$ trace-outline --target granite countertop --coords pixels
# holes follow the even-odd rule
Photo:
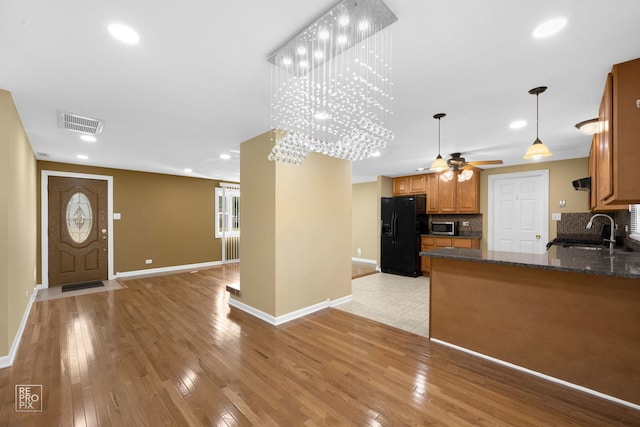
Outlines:
[[[420,256],[428,256],[436,258],[458,259],[468,261],[492,263],[562,271],[640,279],[640,252],[626,252],[616,249],[611,257],[607,248],[600,250],[590,250],[558,246],[553,246],[543,254],[532,254],[471,249],[442,248],[424,252],[420,252]]]
[[[428,234],[422,234],[420,235],[426,237],[443,238],[464,239],[481,239],[482,237],[481,233],[469,233],[471,234],[454,235],[450,235]]]

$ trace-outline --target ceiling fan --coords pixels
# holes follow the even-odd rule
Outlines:
[[[465,158],[461,157],[462,153],[459,152],[455,153],[451,153],[450,158],[446,162],[450,170],[457,171],[463,169],[471,169],[475,166],[492,165],[499,165],[504,164],[502,160],[471,161],[467,162]]]

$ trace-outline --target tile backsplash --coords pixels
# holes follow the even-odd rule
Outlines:
[[[557,222],[557,235],[560,237],[569,237],[574,236],[585,239],[590,238],[597,239],[601,237],[603,226],[610,223],[608,219],[604,217],[599,217],[595,218],[591,230],[585,228],[593,214],[589,212],[583,212],[581,213],[562,213],[561,220]],[[614,220],[617,226],[615,234],[618,239],[625,237],[625,226],[630,226],[630,214],[627,210],[608,213]],[[627,238],[627,245],[637,250],[640,250],[640,245]]]

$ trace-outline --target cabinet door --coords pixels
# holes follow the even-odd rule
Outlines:
[[[610,197],[613,193],[613,173],[612,164],[613,160],[612,153],[612,122],[612,108],[613,86],[612,88],[613,79],[612,74],[608,74],[604,91],[599,110],[599,121],[600,125],[599,134],[597,160],[598,158],[598,171],[597,190],[598,201],[603,201]]]
[[[594,134],[592,140],[591,148],[590,148],[588,165],[589,169],[589,175],[591,179],[591,190],[589,193],[589,206],[591,211],[596,210],[598,197],[597,196],[597,187],[598,183],[597,170],[597,154],[598,134]]]
[[[430,237],[424,237],[424,235],[421,239],[421,252],[429,251],[434,249],[434,239]],[[427,256],[421,256],[421,271],[425,274],[430,274],[430,264],[431,258]]]
[[[457,177],[454,173],[452,178],[448,180],[446,179],[451,175],[446,173],[440,173],[438,176],[438,192],[439,212],[444,213],[453,213],[457,211]]]
[[[421,194],[427,192],[426,181],[426,175],[415,175],[409,177],[409,181],[410,189],[411,194]]]
[[[439,238],[434,238],[434,244],[435,248],[448,248],[453,247],[452,243],[453,242],[451,241],[456,239],[449,238],[445,238],[437,237]]]
[[[438,174],[433,173],[427,175],[427,213],[439,213],[439,205]]]
[[[480,239],[478,238],[458,238],[454,239],[451,239],[454,248],[477,249],[479,249],[480,245]]]
[[[473,176],[469,179],[461,182],[457,182],[457,212],[464,213],[479,213],[480,209],[479,210],[480,171],[474,170]]]
[[[398,177],[392,179],[392,191],[393,195],[403,195],[410,194],[410,188],[409,177]]]

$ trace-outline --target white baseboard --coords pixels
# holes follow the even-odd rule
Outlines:
[[[430,340],[437,343],[493,362],[540,378],[586,393],[638,410],[640,410],[640,405],[617,398],[613,396],[602,393],[595,390],[554,377],[535,371],[480,353],[443,341],[431,337]]]
[[[225,264],[221,261],[214,261],[212,262],[190,264],[175,266],[154,268],[116,273],[116,278],[129,278],[139,276],[168,273],[173,273],[183,271],[188,271],[201,268],[205,268],[217,266]],[[240,262],[238,261],[233,261],[233,263]]]
[[[357,262],[371,264],[377,265],[377,260],[367,259],[362,258],[352,257],[352,262]]]
[[[8,355],[0,357],[0,369],[9,367],[13,365],[17,351],[19,347],[21,340],[30,312],[32,306],[37,294],[40,284],[34,288],[34,291],[29,299],[28,303],[22,318],[21,322],[14,338]]]
[[[352,295],[348,295],[334,300],[327,299],[327,300],[298,310],[279,316],[273,316],[246,304],[234,298],[229,298],[229,305],[239,309],[264,321],[275,326],[281,325],[287,322],[306,316],[322,309],[339,305],[352,300]]]

